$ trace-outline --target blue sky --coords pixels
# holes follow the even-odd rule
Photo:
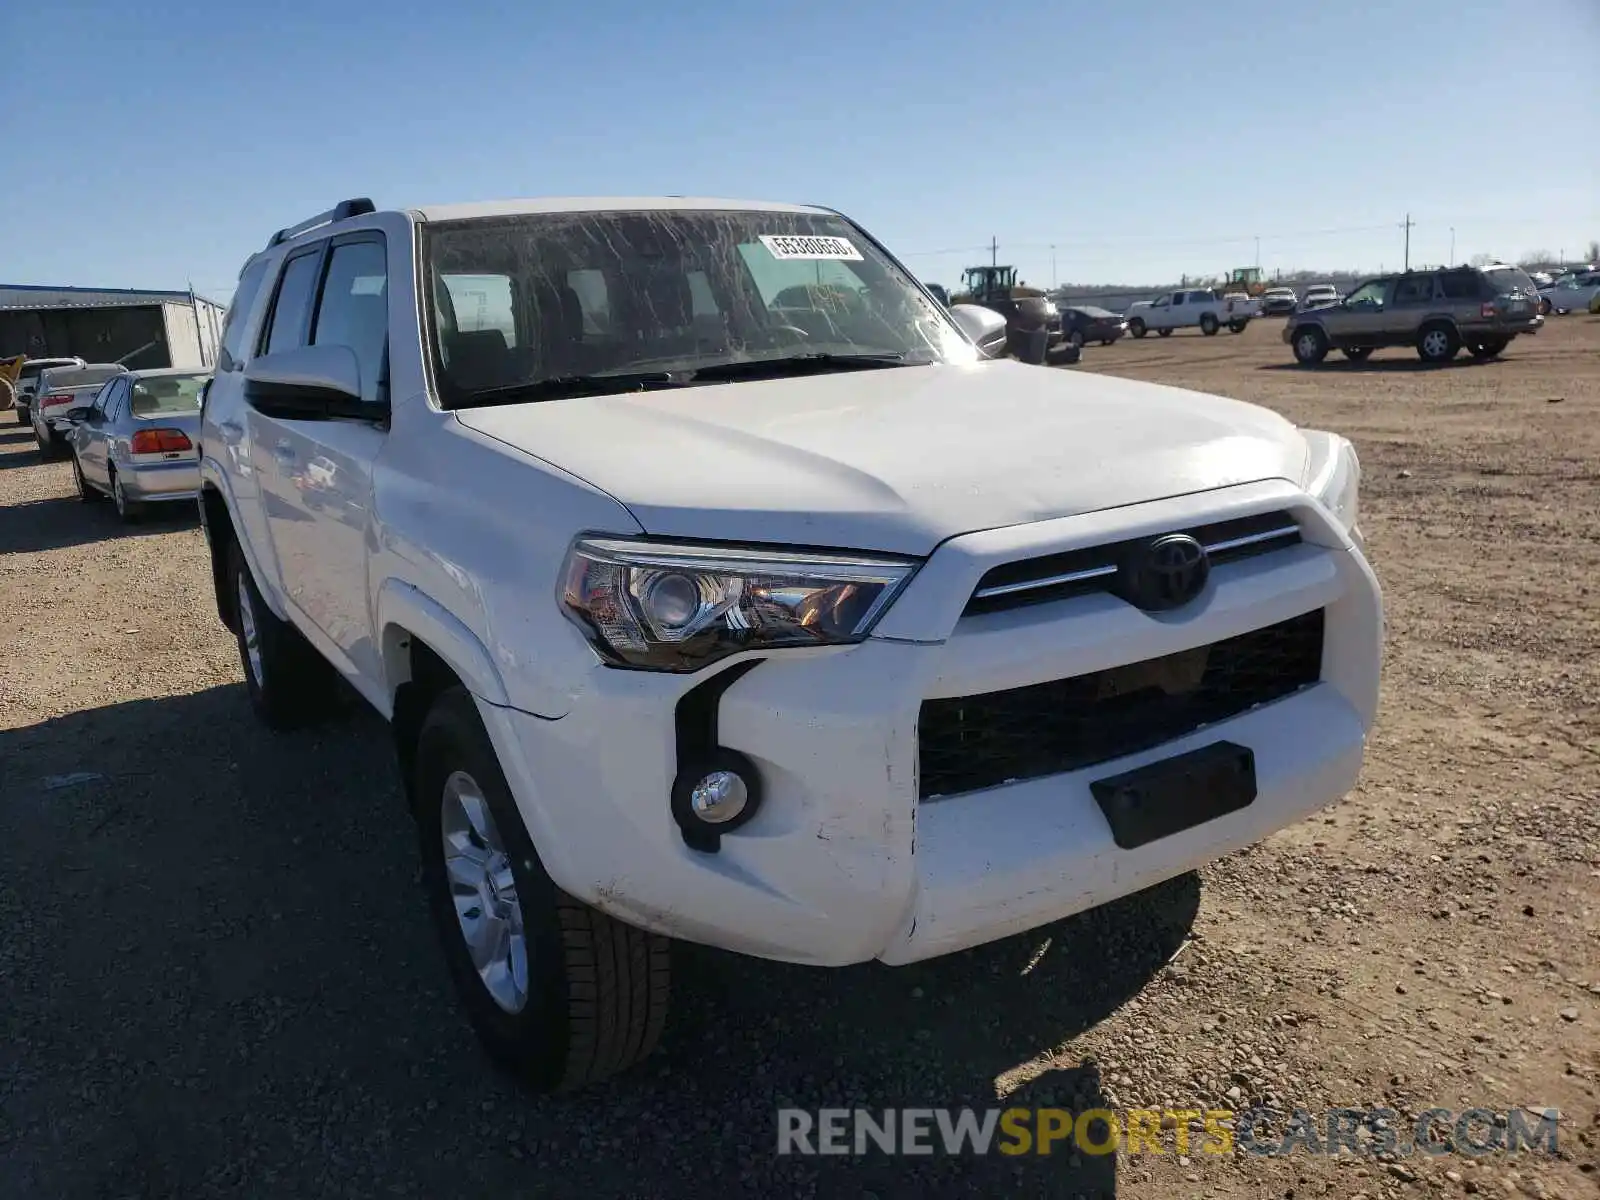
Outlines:
[[[296,0],[232,7],[224,0],[12,0],[0,28],[19,65],[0,76],[0,137],[13,158],[0,211],[0,281],[195,288],[225,299],[243,261],[275,229],[356,194],[385,206],[543,194],[624,195],[677,192],[827,203],[860,221],[927,279],[951,284],[993,236],[1029,282],[1159,282],[1254,263],[1272,268],[1398,267],[1404,214],[1413,214],[1412,261],[1457,257],[1564,249],[1574,257],[1600,230],[1600,0],[1351,0],[1273,6],[1229,0],[1098,3],[812,1],[806,4],[427,2],[344,5]]]

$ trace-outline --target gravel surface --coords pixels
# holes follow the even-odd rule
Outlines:
[[[453,1003],[417,882],[416,853],[382,723],[356,706],[317,732],[271,736],[250,719],[233,644],[214,617],[202,538],[188,508],[123,529],[107,505],[80,505],[66,463],[39,464],[28,434],[0,414],[0,604],[11,622],[0,664],[0,1196],[10,1197],[377,1196],[1361,1196],[1594,1194],[1600,1065],[1600,599],[1600,321],[1575,315],[1515,343],[1503,361],[1423,371],[1402,351],[1309,373],[1291,368],[1274,321],[1211,339],[1188,334],[1090,349],[1079,367],[1239,396],[1354,437],[1364,463],[1363,520],[1390,611],[1383,707],[1361,787],[1342,805],[1194,875],[1037,933],[915,967],[813,971],[680,946],[672,1018],[661,1052],[628,1077],[565,1099],[531,1097],[488,1065]],[[987,1106],[1015,1105],[1218,1107],[1560,1108],[1560,1157],[1259,1158],[777,1158],[776,1106]]]

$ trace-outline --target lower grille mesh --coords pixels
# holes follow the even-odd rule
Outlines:
[[[980,695],[924,701],[919,716],[919,796],[924,799],[967,792],[1006,783],[1071,771],[1138,752],[1291,694],[1320,679],[1325,615],[1320,610],[1199,648],[1080,676]]]

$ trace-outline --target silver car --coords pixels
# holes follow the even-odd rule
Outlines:
[[[129,372],[106,383],[88,407],[74,416],[72,436],[74,474],[81,500],[88,502],[110,495],[122,520],[135,521],[148,503],[193,500],[199,489],[198,448],[201,392],[211,373],[180,367]]]
[[[58,458],[67,449],[67,439],[73,428],[74,410],[86,407],[102,384],[112,377],[127,373],[127,368],[117,364],[90,364],[86,366],[48,368],[40,374],[36,391],[31,399],[30,421],[41,456],[47,459]]]
[[[13,411],[13,421],[19,425],[31,425],[31,406],[43,372],[51,368],[88,365],[83,359],[78,357],[30,358],[22,365],[15,387],[15,401]]]

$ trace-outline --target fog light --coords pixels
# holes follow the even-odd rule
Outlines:
[[[745,809],[750,795],[748,789],[741,775],[729,770],[717,770],[704,775],[693,787],[690,794],[690,809],[700,820],[713,824],[722,824],[737,818]]]
[[[686,842],[692,849],[716,853],[722,836],[742,826],[756,816],[762,802],[761,778],[754,764],[743,754],[724,748],[717,749],[686,764],[672,785],[671,810]]]

